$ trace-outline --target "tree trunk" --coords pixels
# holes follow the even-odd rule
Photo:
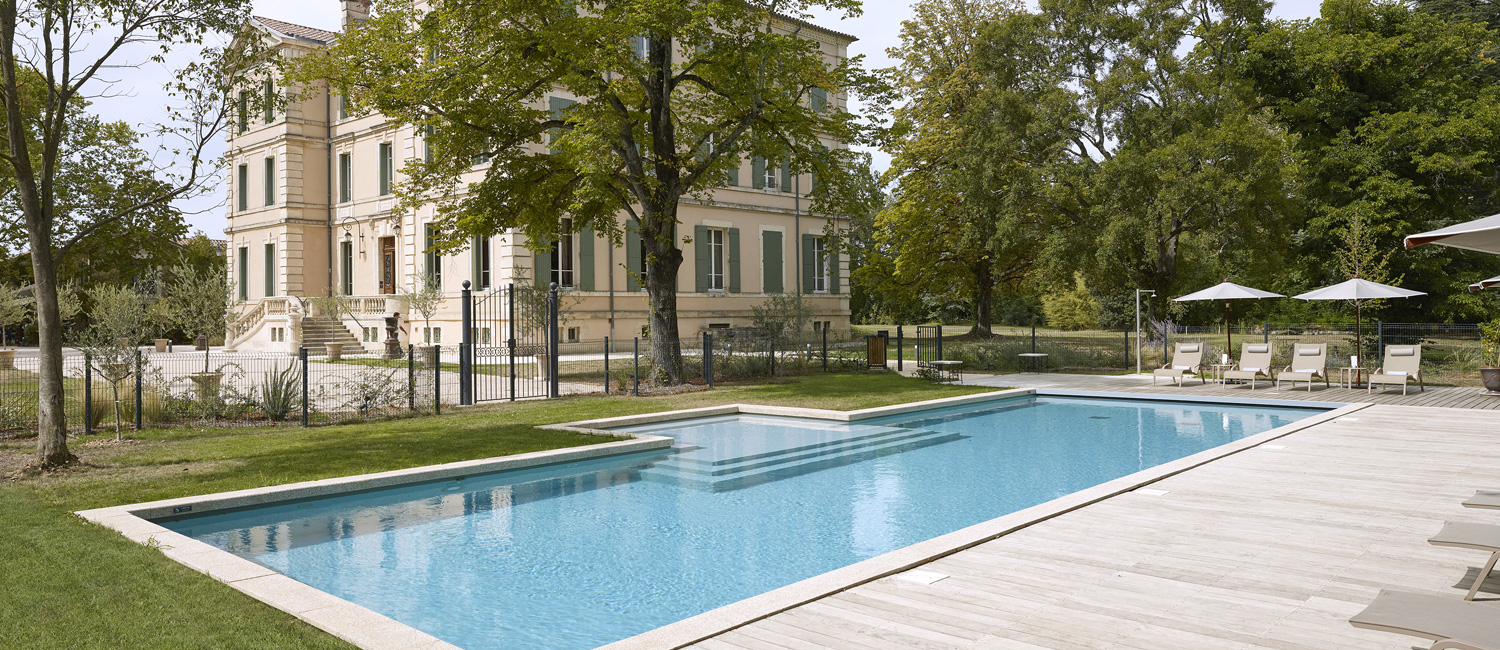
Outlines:
[[[677,277],[684,257],[675,240],[675,213],[669,214],[664,211],[646,211],[640,220],[643,260],[644,282],[649,302],[651,351],[653,366],[651,379],[659,384],[674,385],[683,382],[683,367],[681,355],[679,327],[677,317]]]
[[[988,259],[984,259],[974,266],[976,292],[974,304],[974,326],[970,333],[979,335],[992,336],[992,296],[994,288],[994,280],[992,270],[992,262]]]
[[[67,448],[62,358],[62,336],[59,317],[56,275],[57,271],[51,245],[50,225],[40,224],[28,214],[28,228],[32,255],[39,342],[38,397],[38,429],[37,452],[34,464],[41,467],[49,467],[67,464],[76,459]]]

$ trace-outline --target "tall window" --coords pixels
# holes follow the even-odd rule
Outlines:
[[[339,119],[346,119],[349,117],[348,110],[348,102],[346,96],[340,95],[338,102],[338,115]]]
[[[243,301],[248,300],[248,247],[239,247],[237,251],[237,274],[238,296],[239,300]]]
[[[488,289],[491,285],[491,245],[489,237],[476,237],[473,245],[475,274],[474,280],[475,288],[480,289]]]
[[[763,170],[762,186],[767,189],[776,189],[778,186],[778,171],[774,166],[766,165]]]
[[[351,154],[342,152],[339,156],[339,202],[350,202],[352,194],[352,163]]]
[[[243,211],[248,209],[248,165],[242,164],[237,167],[237,209]]]
[[[276,247],[274,243],[267,243],[264,248],[265,266],[265,296],[270,297],[275,296],[276,260]]]
[[[573,246],[572,223],[571,219],[562,219],[562,230],[564,234],[554,247],[552,253],[552,282],[556,283],[559,288],[570,288],[574,286],[574,266],[573,261],[574,253]]]
[[[267,80],[263,82],[264,120],[267,125],[275,121],[275,90],[272,81]]]
[[[722,291],[725,287],[725,245],[724,241],[725,231],[720,229],[708,229],[706,232],[709,258],[708,279],[708,289]]]
[[[353,295],[353,283],[352,279],[353,257],[353,241],[343,241],[340,247],[340,273],[343,295]]]
[[[275,161],[274,157],[266,157],[264,160],[264,205],[270,206],[275,204]]]
[[[426,266],[425,270],[430,282],[439,287],[442,287],[442,279],[441,258],[433,248],[438,234],[437,228],[430,224],[425,227],[425,234]]]
[[[383,196],[391,194],[394,179],[393,152],[391,143],[381,143],[379,147],[380,173],[379,182],[379,194]]]
[[[814,263],[814,292],[827,292],[829,288],[829,261],[826,248],[826,240],[821,237],[812,238],[812,252]]]
[[[241,92],[238,97],[236,109],[237,129],[238,133],[244,133],[248,131],[249,92]]]

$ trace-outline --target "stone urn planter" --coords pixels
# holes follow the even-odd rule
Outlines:
[[[326,357],[327,361],[338,361],[342,359],[343,343],[325,343]]]
[[[0,351],[0,369],[6,369],[4,370],[14,369],[14,362],[16,351],[13,349],[4,349]]]
[[[164,353],[168,351],[168,348],[171,343],[171,339],[154,339],[153,341],[156,353]]]
[[[219,396],[223,374],[216,372],[201,372],[190,375],[190,379],[194,385],[197,398],[204,401],[216,400]]]
[[[438,349],[435,345],[419,345],[417,352],[420,360],[424,367],[430,367],[437,368],[440,361]]]
[[[1500,396],[1500,367],[1486,367],[1480,369],[1481,379],[1484,386],[1487,390],[1486,394]]]
[[[535,354],[537,365],[536,377],[541,380],[549,380],[551,369],[550,362],[551,358],[549,354]]]

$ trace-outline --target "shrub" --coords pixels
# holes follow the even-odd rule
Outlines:
[[[1050,326],[1065,330],[1078,330],[1096,328],[1098,324],[1099,305],[1088,290],[1081,273],[1075,273],[1075,287],[1071,290],[1058,294],[1043,297],[1043,310]]]
[[[284,370],[278,366],[257,385],[255,405],[272,421],[282,421],[295,408],[300,406],[301,388],[301,375],[296,363],[290,363]]]

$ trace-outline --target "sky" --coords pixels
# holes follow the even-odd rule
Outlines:
[[[866,69],[889,67],[892,63],[885,50],[899,43],[901,23],[911,16],[910,3],[904,0],[889,1],[866,0],[862,16],[844,17],[841,12],[814,11],[813,23],[860,38],[850,49],[850,55],[863,55]],[[137,125],[138,131],[147,132],[164,97],[160,88],[172,72],[167,66],[150,65],[122,72],[113,88],[120,96],[95,101],[93,109],[108,119],[125,120]],[[341,3],[335,0],[254,0],[255,14],[337,32],[341,22]],[[225,224],[224,190],[178,202],[191,228],[215,238],[222,237]],[[1320,0],[1278,0],[1271,11],[1274,18],[1304,18],[1317,16]],[[871,149],[876,169],[883,169],[888,165],[889,155]],[[863,108],[857,99],[851,102],[851,109],[860,112]],[[222,146],[210,155],[222,154]]]

